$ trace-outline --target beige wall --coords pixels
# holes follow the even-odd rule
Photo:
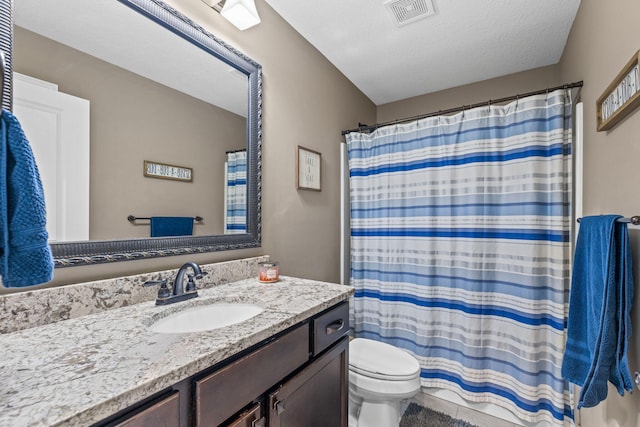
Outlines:
[[[560,77],[558,65],[552,65],[466,85],[378,106],[377,115],[377,122],[382,123],[404,118],[472,104],[481,103],[493,99],[498,99],[560,85]]]
[[[246,119],[189,96],[21,28],[16,28],[14,43],[14,71],[56,84],[62,92],[90,100],[90,164],[90,238],[99,240],[150,237],[149,221],[139,221],[134,225],[127,221],[128,214],[140,217],[159,216],[203,216],[205,221],[194,226],[194,235],[222,234],[224,221],[224,165],[226,151],[245,148]],[[188,167],[193,170],[193,183],[143,177],[143,160]]]
[[[640,26],[637,21],[640,14],[640,3],[635,0],[616,0],[608,2],[597,0],[583,0],[569,37],[560,65],[560,74],[563,81],[585,80],[581,98],[584,104],[584,214],[589,215],[608,213],[616,213],[628,216],[640,214],[640,199],[637,195],[637,184],[640,180],[640,168],[637,163],[640,156],[640,110],[636,112],[608,132],[596,132],[596,101],[626,63],[640,47]],[[640,392],[621,397],[611,386],[607,400],[595,408],[581,410],[582,427],[640,427]],[[640,328],[638,324],[640,305],[639,293],[636,289],[636,299],[632,316],[633,332],[630,342],[630,365],[632,372],[640,368]],[[637,289],[640,284],[640,230],[630,229],[634,257],[634,279]]]
[[[169,0],[168,3],[214,34],[261,64],[263,68],[263,132],[262,225],[263,235],[261,248],[80,267],[56,269],[53,285],[176,267],[189,260],[205,263],[266,254],[281,262],[281,274],[337,282],[339,278],[339,212],[340,190],[339,174],[341,130],[354,127],[360,121],[375,122],[375,105],[356,88],[330,63],[295,31],[262,0],[255,1],[263,23],[242,33],[199,0]],[[295,157],[297,144],[322,153],[322,192],[298,191],[295,185]]]

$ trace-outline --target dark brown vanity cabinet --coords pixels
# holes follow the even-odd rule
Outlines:
[[[269,427],[346,427],[348,415],[348,339],[346,335],[348,328],[349,307],[346,302],[336,306],[313,318],[310,323],[311,337],[310,349],[312,361],[300,371],[271,391],[267,397]]]
[[[296,375],[282,384],[268,395],[269,421],[269,427],[347,427],[348,391],[348,338],[344,337],[333,347],[315,360]]]
[[[193,426],[202,427],[347,427],[348,403],[348,302],[343,302],[295,326],[248,351],[177,384],[164,394],[113,417],[98,426],[140,427],[144,426],[181,427]]]

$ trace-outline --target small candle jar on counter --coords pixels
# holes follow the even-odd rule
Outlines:
[[[263,283],[271,283],[279,281],[279,262],[263,262],[259,264],[259,281]]]

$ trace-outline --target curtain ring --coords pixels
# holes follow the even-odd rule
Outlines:
[[[493,100],[489,99],[488,104],[488,110],[489,114],[491,111],[491,107],[492,101]]]
[[[517,110],[519,102],[519,94],[516,94],[516,101],[515,110]]]
[[[548,99],[549,89],[549,88],[546,89],[545,100],[546,102]]]

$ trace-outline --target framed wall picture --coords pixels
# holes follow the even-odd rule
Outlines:
[[[193,178],[193,171],[191,168],[160,163],[144,160],[144,166],[143,173],[145,177],[157,178],[174,180],[188,182],[192,182]]]
[[[612,128],[633,111],[640,106],[640,50],[638,50],[610,84],[601,96],[596,100],[597,112],[597,131],[606,131]]]
[[[297,189],[321,191],[321,153],[311,150],[301,146],[297,146],[297,163],[296,167],[297,173]]]

